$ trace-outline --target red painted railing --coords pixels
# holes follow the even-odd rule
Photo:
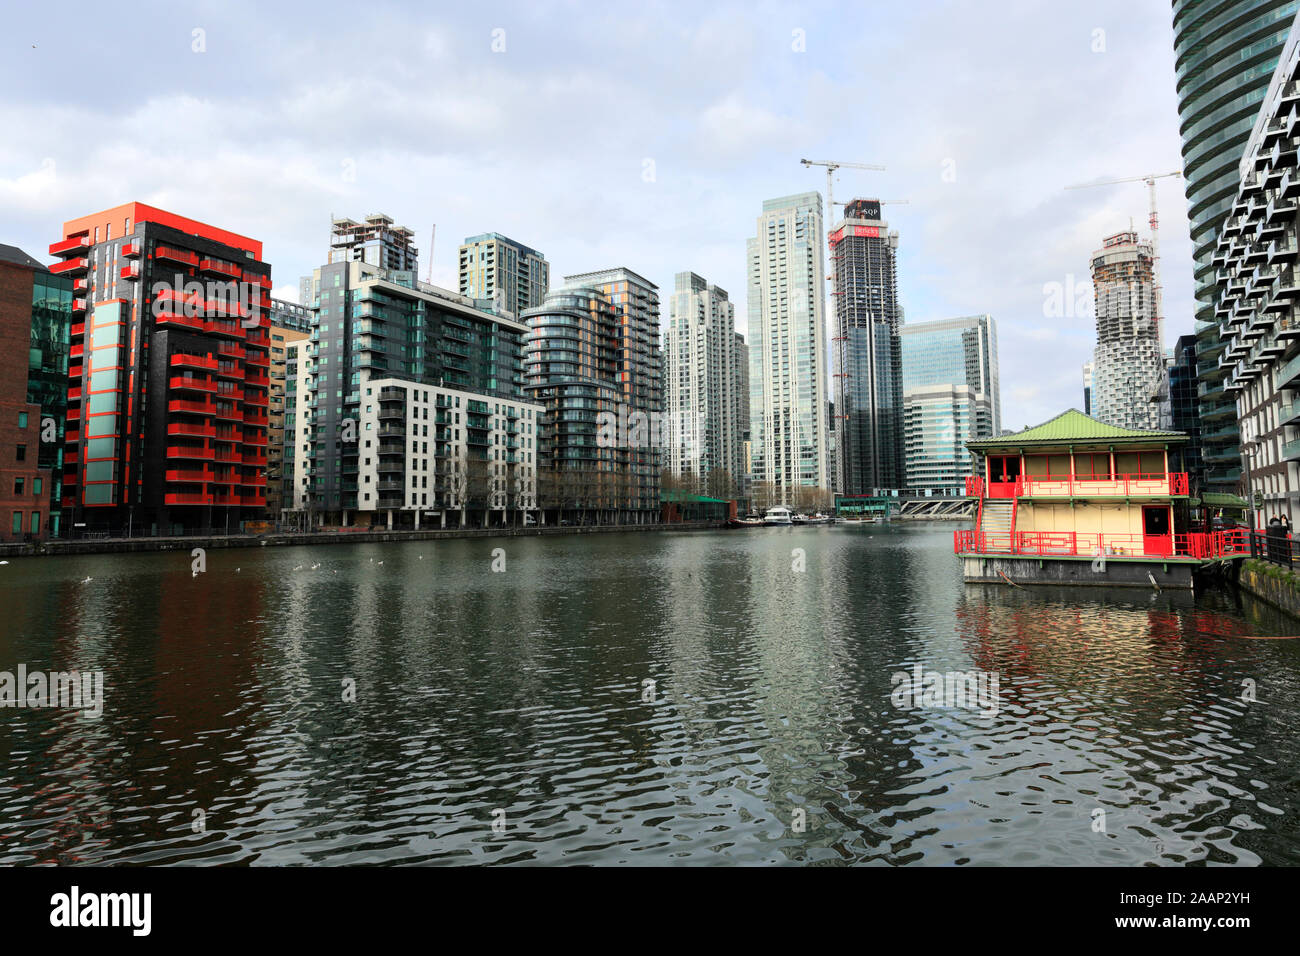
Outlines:
[[[1009,488],[1013,497],[1028,496],[1102,496],[1189,495],[1189,482],[1187,473],[1169,473],[1161,472],[1108,475],[1042,476],[1024,475],[1000,484],[1004,488]],[[965,492],[968,497],[982,497],[989,491],[983,477],[970,476],[965,479]]]
[[[1017,477],[1015,484],[1015,496],[1107,496],[1188,495],[1188,477],[1186,473],[1165,473],[1161,472],[1108,475],[1043,476],[1025,475]]]
[[[990,549],[989,535],[970,529],[961,529],[954,532],[954,553],[986,553],[1037,556],[1104,557],[1187,557],[1207,560],[1248,555],[1250,551],[1248,533],[1245,529],[1152,536],[1134,533],[1047,532],[1041,531],[1014,532],[1009,551],[1004,536]]]

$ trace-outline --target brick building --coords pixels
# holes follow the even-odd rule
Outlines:
[[[41,461],[42,409],[38,402],[29,401],[29,358],[31,346],[35,277],[46,272],[44,265],[15,247],[0,245],[0,543],[43,539],[49,536],[50,490],[54,469]]]

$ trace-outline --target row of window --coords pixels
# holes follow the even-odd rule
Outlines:
[[[20,536],[23,532],[23,526],[24,512],[18,511],[12,512],[12,533]],[[30,517],[30,527],[29,529],[31,534],[39,534],[42,526],[41,511],[32,511]]]

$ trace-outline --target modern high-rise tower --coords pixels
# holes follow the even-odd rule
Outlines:
[[[1197,354],[1204,469],[1201,478],[1207,490],[1234,492],[1241,474],[1235,400],[1223,387],[1226,371],[1218,364],[1224,348],[1214,314],[1215,275],[1212,257],[1221,226],[1240,185],[1238,165],[1299,5],[1298,0],[1173,0],[1172,8],[1183,163],[1195,260]]]
[[[543,409],[539,419],[538,485],[543,512],[554,509],[556,521],[577,511],[605,513],[617,523],[643,523],[658,520],[661,451],[646,419],[658,420],[662,411],[657,288],[634,272],[622,268],[566,277],[566,286],[548,294],[544,304],[520,316],[528,329],[525,350],[525,387],[531,399]],[[618,422],[612,441],[602,439],[602,419]]]
[[[748,329],[751,405],[751,461],[754,481],[767,484],[776,500],[791,499],[793,489],[800,486],[830,489],[827,410],[828,394],[823,278],[825,271],[821,195],[816,191],[764,201],[755,236],[747,241],[748,279]]]
[[[495,232],[467,238],[459,250],[459,290],[462,295],[478,300],[492,300],[495,309],[517,315],[524,310],[541,306],[549,290],[549,264],[541,253]]]
[[[1093,364],[1092,416],[1108,424],[1123,428],[1159,430],[1159,407],[1150,400],[1164,379],[1164,355],[1160,346],[1158,326],[1154,320],[1153,258],[1150,243],[1139,241],[1136,232],[1123,232],[1104,238],[1102,248],[1093,253],[1091,266],[1094,289],[1097,341]]]
[[[916,493],[963,494],[964,478],[972,474],[972,455],[964,448],[967,441],[995,437],[1001,433],[999,372],[996,327],[993,317],[986,314],[905,325],[901,330],[902,378],[906,445],[905,462],[905,488]]]
[[[731,491],[709,477],[712,472],[722,471],[734,482],[743,482],[743,431],[748,419],[748,392],[739,357],[746,351],[744,340],[735,333],[734,308],[726,292],[691,271],[676,274],[674,292],[670,302],[670,320],[663,334],[665,413],[669,426],[667,465],[675,475],[694,476],[709,493]]]
[[[381,213],[373,213],[360,221],[349,218],[332,218],[327,264],[358,262],[384,270],[392,281],[407,288],[414,288],[418,278],[418,251],[413,242],[414,232],[408,228],[396,225],[391,217]],[[313,308],[319,296],[318,276],[314,274],[301,277],[299,295],[301,304],[306,308]]]
[[[837,492],[848,495],[875,494],[877,489],[897,489],[904,484],[903,384],[900,333],[904,315],[898,299],[897,264],[898,233],[889,231],[877,200],[856,199],[846,204],[844,220],[830,232],[829,241],[835,261],[833,299],[835,333],[832,363],[836,425]]]

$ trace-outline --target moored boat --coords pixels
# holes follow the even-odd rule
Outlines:
[[[790,509],[784,506],[775,506],[768,509],[764,515],[763,522],[768,525],[792,525],[792,515]]]

